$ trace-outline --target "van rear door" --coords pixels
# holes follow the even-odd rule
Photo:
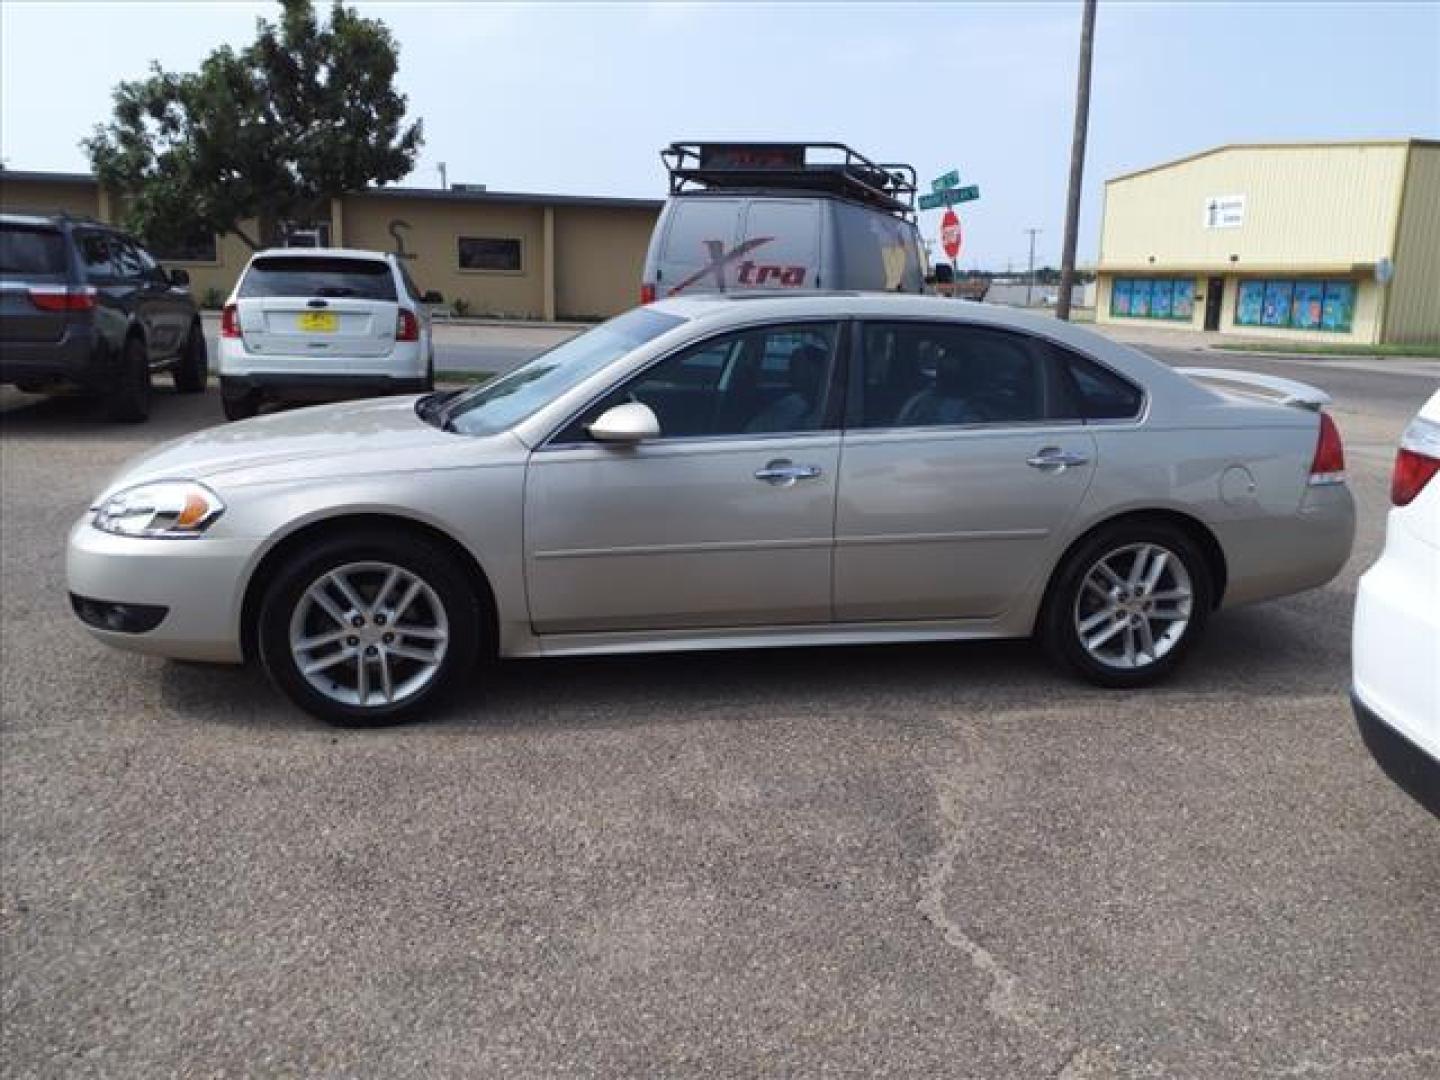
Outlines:
[[[821,286],[820,201],[813,199],[779,199],[757,198],[748,203],[745,220],[744,241],[749,247],[737,264],[734,281],[739,288],[816,288]]]
[[[737,257],[744,200],[700,195],[672,200],[655,272],[656,296],[660,297],[692,293],[722,291],[734,285],[736,272],[735,263],[744,257],[743,250]]]

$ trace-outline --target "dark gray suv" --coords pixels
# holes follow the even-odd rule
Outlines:
[[[0,382],[30,392],[80,393],[100,397],[110,419],[143,422],[149,414],[151,377],[155,370],[170,370],[179,393],[199,393],[205,389],[208,367],[201,321],[183,270],[164,271],[134,238],[102,222],[64,215],[47,216],[0,214]]]

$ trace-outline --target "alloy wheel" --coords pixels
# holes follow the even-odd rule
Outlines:
[[[388,562],[367,561],[346,564],[326,571],[304,591],[294,609],[289,624],[289,645],[296,669],[315,690],[337,703],[365,708],[396,705],[416,695],[437,677],[445,658],[450,636],[447,615],[436,591],[414,572]]]
[[[1170,549],[1155,543],[1136,543],[1115,549],[1098,560],[1085,575],[1074,605],[1073,622],[1081,645],[1094,660],[1110,668],[1133,669],[1148,667],[1169,653],[1184,637],[1192,616],[1194,593],[1190,576],[1182,560]]]

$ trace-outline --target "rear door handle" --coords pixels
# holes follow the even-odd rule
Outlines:
[[[1059,472],[1068,467],[1085,465],[1089,463],[1089,457],[1081,452],[1063,450],[1057,447],[1045,447],[1026,460],[1026,464],[1034,468]]]
[[[756,479],[778,486],[790,486],[801,480],[811,480],[819,478],[822,473],[821,467],[814,465],[797,465],[786,459],[776,459],[754,473]]]

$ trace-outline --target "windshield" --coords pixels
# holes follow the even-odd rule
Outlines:
[[[682,318],[639,307],[556,346],[502,378],[466,392],[448,402],[437,418],[440,426],[469,435],[486,435],[506,430],[627,353],[686,321]]]

